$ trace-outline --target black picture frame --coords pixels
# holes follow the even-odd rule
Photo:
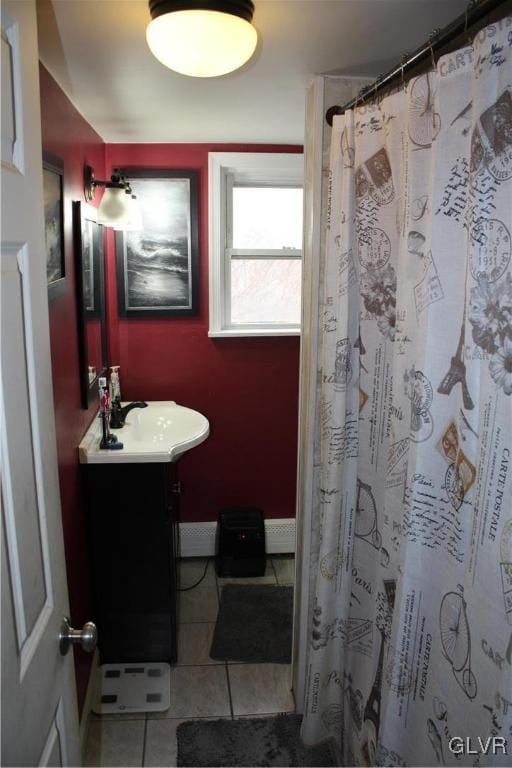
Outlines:
[[[76,297],[81,404],[84,409],[88,409],[97,397],[98,377],[105,374],[108,364],[106,318],[104,247],[104,228],[96,222],[96,209],[83,204],[79,201],[72,201],[73,219],[73,236],[75,263],[75,283]],[[88,340],[88,323],[96,323],[99,328],[100,361],[93,374],[90,370],[90,352]]]
[[[43,184],[45,244],[48,299],[54,299],[62,293],[66,283],[64,235],[64,163],[62,159],[47,151],[43,151]]]
[[[82,277],[82,300],[86,319],[103,318],[105,297],[104,292],[104,262],[103,229],[95,220],[95,214],[85,208],[81,217],[81,247],[80,262]]]
[[[118,304],[119,316],[130,318],[181,317],[198,315],[199,307],[198,196],[198,172],[190,170],[126,168],[121,171],[130,183],[142,212],[143,224],[142,230],[135,232],[116,231],[116,249]]]

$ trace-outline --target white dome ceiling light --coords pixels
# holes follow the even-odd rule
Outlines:
[[[180,74],[204,78],[221,76],[238,69],[250,59],[256,49],[257,33],[251,22],[254,11],[253,0],[149,0],[149,7],[152,19],[146,30],[146,37],[150,50],[161,63]]]

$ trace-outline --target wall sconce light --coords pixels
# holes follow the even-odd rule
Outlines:
[[[139,229],[143,226],[139,207],[129,185],[118,169],[114,169],[110,181],[95,179],[93,167],[85,164],[84,171],[84,196],[87,202],[91,202],[94,198],[96,187],[101,186],[106,188],[97,212],[97,220],[99,224],[120,229]]]
[[[149,0],[149,7],[152,19],[146,30],[146,37],[149,48],[160,62],[176,72],[193,77],[214,77],[223,75],[239,68],[250,59],[256,49],[257,33],[251,23],[254,11],[253,0]]]
[[[130,224],[118,224],[114,225],[114,230],[133,231],[137,231],[142,229],[143,223],[141,210],[137,200],[136,195],[133,194],[129,184],[128,183],[126,190],[128,197],[128,203],[130,219]]]

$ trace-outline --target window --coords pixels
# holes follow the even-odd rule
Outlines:
[[[301,293],[303,155],[299,154],[237,153],[209,153],[210,254],[210,336],[242,336],[293,335],[300,333]]]

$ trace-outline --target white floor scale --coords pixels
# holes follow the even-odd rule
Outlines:
[[[97,714],[119,714],[131,712],[145,712],[166,711],[170,706],[170,665],[166,663],[135,663],[133,664],[104,664],[99,667],[99,679],[92,709]]]

